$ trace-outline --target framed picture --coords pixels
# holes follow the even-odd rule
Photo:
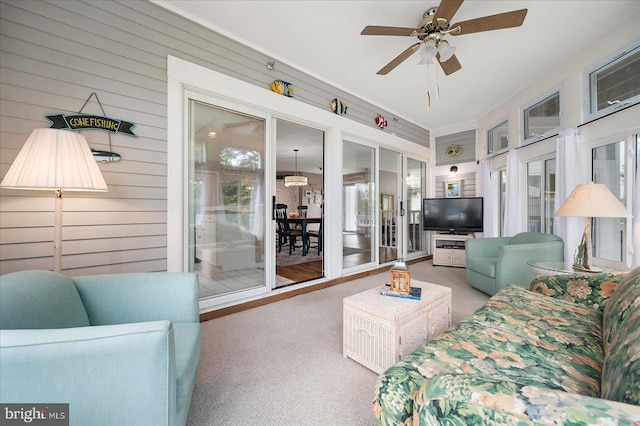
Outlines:
[[[451,182],[445,182],[445,194],[446,198],[451,198],[460,197],[461,195],[461,181],[455,181]]]

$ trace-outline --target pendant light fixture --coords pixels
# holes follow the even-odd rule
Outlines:
[[[284,184],[286,187],[295,186],[308,186],[308,178],[304,176],[299,176],[297,169],[297,161],[298,149],[294,149],[295,155],[295,171],[294,175],[285,176],[284,180]]]

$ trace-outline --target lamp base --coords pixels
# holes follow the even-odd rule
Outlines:
[[[574,264],[572,268],[576,271],[584,272],[597,273],[602,272],[602,269],[594,266],[590,265],[587,266],[578,264]]]
[[[581,242],[577,250],[576,256],[574,260],[573,269],[582,272],[589,272],[593,273],[602,272],[602,269],[591,265],[591,232],[591,218],[587,218]]]

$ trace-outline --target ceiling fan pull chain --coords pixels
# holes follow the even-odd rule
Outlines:
[[[427,85],[426,102],[427,110],[429,113],[430,109],[430,68],[428,62],[427,64]]]
[[[435,70],[436,76],[436,82],[435,91],[436,101],[439,101],[439,85],[438,76],[439,74],[438,67],[434,67],[437,69]]]

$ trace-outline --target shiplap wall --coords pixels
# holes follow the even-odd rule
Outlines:
[[[470,130],[452,134],[435,137],[436,153],[436,165],[438,166],[451,164],[452,165],[467,162],[471,162],[476,160],[475,156],[476,130]],[[446,155],[446,149],[452,145],[459,145],[463,150],[461,154],[455,157],[450,157]]]
[[[64,199],[62,268],[67,275],[166,270],[167,182],[167,94],[166,57],[172,55],[265,88],[276,78],[293,83],[296,99],[326,110],[332,98],[340,97],[350,106],[347,118],[372,126],[378,113],[386,116],[390,124],[384,131],[428,147],[429,131],[402,120],[393,123],[391,114],[281,63],[272,72],[265,67],[270,58],[144,0],[112,1],[0,1],[0,176],[4,176],[33,128],[50,126],[44,115],[59,113],[77,113],[92,92],[97,92],[108,117],[134,122],[136,138],[120,135],[112,135],[112,149],[124,158],[116,163],[99,164],[109,188],[107,193],[67,193]],[[53,195],[38,191],[0,190],[0,274],[26,269],[52,269]],[[84,131],[85,136],[94,149],[109,149],[107,134],[97,131]],[[103,115],[93,98],[82,112]]]
[[[445,182],[453,182],[460,181],[462,189],[461,196],[464,197],[474,197],[476,194],[476,178],[475,173],[459,173],[454,177],[447,175],[439,176],[435,176],[435,196],[438,198],[445,198]]]

